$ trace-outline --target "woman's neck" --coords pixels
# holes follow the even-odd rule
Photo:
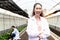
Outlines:
[[[35,14],[36,21],[37,19],[39,21],[40,20],[40,16],[36,16]]]

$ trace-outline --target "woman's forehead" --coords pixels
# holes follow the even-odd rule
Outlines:
[[[37,4],[35,7],[36,9],[36,7],[41,8],[41,5]]]

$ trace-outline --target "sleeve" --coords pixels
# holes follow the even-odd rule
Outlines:
[[[16,30],[14,30],[11,35],[11,37],[15,37],[16,36],[15,31]]]
[[[31,30],[32,26],[32,22],[31,19],[28,19],[28,23],[26,33],[27,31],[28,36],[33,37],[37,37],[37,34],[34,34],[32,28]]]
[[[42,38],[46,38],[50,36],[50,32],[49,25],[46,19],[45,20],[44,25],[45,23],[44,28],[44,32],[42,36],[44,37]]]
[[[11,33],[16,33],[16,30],[15,30]]]

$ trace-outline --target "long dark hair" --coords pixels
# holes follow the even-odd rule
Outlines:
[[[32,16],[36,15],[35,14],[35,11],[34,11],[37,4],[40,5],[41,7],[43,6],[39,3],[38,3],[34,4]],[[43,10],[40,15],[42,18],[43,16]]]

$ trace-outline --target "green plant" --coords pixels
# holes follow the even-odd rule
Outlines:
[[[20,32],[26,27],[27,27],[26,23],[25,25],[22,25],[17,28],[19,31]]]
[[[0,40],[8,40],[9,34],[7,33],[2,34],[0,36]]]
[[[10,33],[12,32],[11,28],[9,31],[2,34],[0,34],[0,40],[8,40],[9,36],[10,38]],[[19,32],[23,30],[27,25],[25,24],[26,25],[22,25],[17,28],[19,31]]]

